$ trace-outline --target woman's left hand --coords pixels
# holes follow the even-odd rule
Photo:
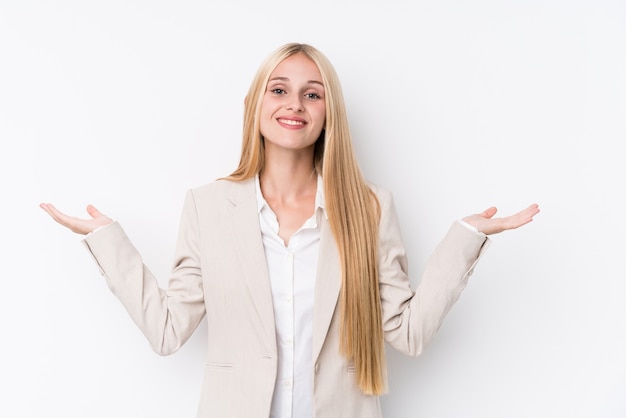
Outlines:
[[[511,216],[499,218],[493,218],[497,211],[497,207],[491,207],[480,213],[471,215],[462,219],[464,221],[478,229],[481,232],[487,235],[497,234],[504,231],[518,228],[532,221],[534,216],[540,211],[537,204],[533,204],[525,209]]]

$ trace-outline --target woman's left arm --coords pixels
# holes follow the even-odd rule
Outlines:
[[[473,231],[459,221],[454,222],[447,233],[428,259],[420,279],[419,285],[414,292],[410,286],[406,254],[391,193],[379,190],[377,194],[380,202],[381,214],[379,237],[379,285],[381,301],[383,328],[385,339],[391,346],[408,355],[418,356],[430,342],[441,325],[443,319],[460,296],[476,264],[490,243],[488,235],[519,227],[529,222],[538,211],[538,205],[532,205],[517,214],[504,218],[494,218],[496,211],[493,207],[481,213],[464,217],[463,221],[478,230]]]

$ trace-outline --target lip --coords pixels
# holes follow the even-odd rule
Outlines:
[[[277,117],[276,120],[281,126],[290,129],[299,129],[304,127],[307,123],[304,119],[297,117],[289,116],[291,117]]]

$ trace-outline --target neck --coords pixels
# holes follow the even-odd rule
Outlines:
[[[276,159],[266,158],[264,168],[260,175],[261,190],[266,198],[282,199],[288,199],[301,197],[315,192],[317,185],[317,173],[313,164],[313,159],[311,155],[302,155],[301,157]]]

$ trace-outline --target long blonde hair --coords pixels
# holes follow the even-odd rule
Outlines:
[[[242,149],[239,166],[227,179],[235,181],[242,181],[253,177],[262,171],[264,164],[264,141],[261,134],[259,121],[262,101],[271,72],[285,58],[298,53],[303,54],[314,62],[320,71],[325,90],[326,119],[325,127],[315,145],[314,164],[322,178],[328,219],[339,250],[342,275],[342,283],[340,299],[341,315],[341,353],[354,362],[360,389],[366,394],[381,395],[386,389],[386,368],[378,277],[377,248],[378,244],[379,202],[362,175],[354,155],[341,86],[335,70],[328,59],[318,50],[307,44],[289,43],[279,48],[262,63],[253,80],[245,100]]]

